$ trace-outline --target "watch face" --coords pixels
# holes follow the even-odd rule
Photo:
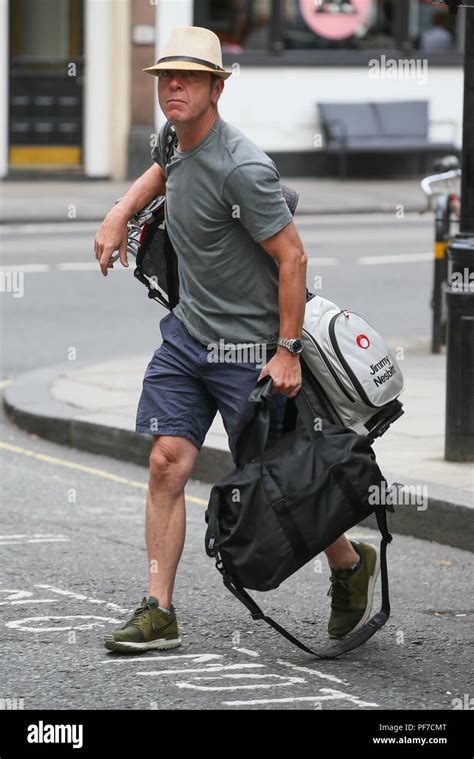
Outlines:
[[[301,353],[303,346],[302,342],[300,339],[296,339],[293,341],[292,352],[296,354]]]

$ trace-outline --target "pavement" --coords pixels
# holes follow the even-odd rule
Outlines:
[[[0,223],[30,223],[74,221],[100,221],[129,187],[132,182],[74,181],[36,181],[29,183],[22,181],[7,180],[0,184]],[[297,214],[360,213],[384,212],[388,213],[422,211],[426,206],[426,200],[420,188],[420,179],[392,180],[349,180],[342,182],[336,179],[282,178],[282,182],[294,188],[300,195]]]
[[[420,347],[407,351],[401,364],[406,383],[401,399],[406,413],[373,446],[381,468],[388,480],[403,483],[407,488],[392,520],[392,529],[397,532],[473,551],[474,519],[474,467],[468,463],[447,462],[444,458],[444,408],[446,355],[430,355],[427,344],[424,351]],[[134,433],[135,413],[148,356],[130,356],[100,363],[66,364],[37,370],[23,374],[4,390],[4,403],[11,419],[30,432],[62,444],[146,466],[151,445],[151,436]],[[215,483],[233,466],[221,417],[217,415],[207,436],[192,474],[193,479]]]
[[[472,464],[449,462],[444,459],[445,391],[446,358],[444,354],[430,355],[428,343],[418,342],[407,349],[401,362],[407,385],[401,398],[406,414],[373,446],[382,470],[389,481],[397,481],[413,487],[411,502],[397,506],[391,527],[394,531],[472,551],[474,530],[474,468]],[[114,361],[86,364],[75,362],[35,370],[19,376],[4,390],[4,404],[10,416],[19,426],[48,439],[70,446],[146,465],[152,438],[134,433],[135,412],[143,375],[150,356],[119,356]],[[60,222],[69,219],[99,221],[130,184],[79,181],[73,182],[54,181],[30,183],[7,181],[0,187],[0,223]],[[372,181],[282,178],[300,193],[299,213],[395,213],[402,207],[405,212],[423,210],[425,203],[417,180]],[[211,427],[193,473],[193,479],[216,482],[232,465],[222,421],[218,416]],[[406,343],[401,339],[390,345],[394,349]]]

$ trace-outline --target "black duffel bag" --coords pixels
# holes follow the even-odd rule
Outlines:
[[[356,647],[373,635],[386,621],[390,613],[386,564],[386,544],[392,540],[387,530],[385,505],[373,506],[370,487],[377,486],[379,494],[386,484],[366,436],[324,420],[322,431],[310,403],[310,394],[305,393],[305,383],[294,400],[297,413],[295,426],[284,433],[276,444],[265,450],[270,418],[267,402],[271,395],[271,378],[265,377],[256,387],[249,399],[256,403],[255,416],[239,436],[236,448],[237,467],[212,488],[206,515],[207,529],[205,541],[206,553],[214,558],[226,585],[249,609],[255,619],[263,619],[301,648],[322,658],[332,658]],[[261,611],[244,589],[267,591],[278,587],[283,581],[330,545],[340,536],[375,511],[382,535],[381,556],[382,591],[382,609],[359,630],[329,649],[315,652],[299,642]]]

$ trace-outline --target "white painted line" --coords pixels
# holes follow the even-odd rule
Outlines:
[[[91,222],[85,221],[71,220],[68,222],[46,223],[36,224],[33,223],[29,224],[0,224],[0,236],[16,234],[17,235],[35,235],[68,232],[96,232],[100,226],[100,222]]]
[[[36,543],[59,542],[70,542],[70,538],[38,538],[40,539],[17,540],[0,541],[0,545],[15,545],[19,544],[24,545],[30,543]]]
[[[336,266],[340,264],[339,259],[330,257],[326,257],[316,258],[311,257],[308,261],[308,267],[315,266]]]
[[[100,272],[99,264],[96,260],[95,262],[74,262],[60,263],[56,266],[58,271],[95,271]],[[113,272],[118,271],[122,271],[133,270],[134,266],[124,267],[118,261],[113,268]]]
[[[49,265],[43,264],[17,264],[15,265],[4,265],[0,266],[0,272],[8,272],[31,273],[43,273],[49,271],[50,269]]]
[[[322,688],[319,690],[323,693],[326,693],[337,698],[342,698],[350,701],[354,704],[363,707],[378,707],[379,705],[374,702],[366,702],[362,700],[358,697],[352,694],[347,693],[333,689],[327,688]]]
[[[59,263],[56,268],[60,271],[82,271],[95,270],[100,271],[99,264],[96,260],[95,262],[77,262]]]
[[[304,678],[292,677],[277,674],[251,673],[226,673],[216,676],[197,676],[192,679],[199,680],[220,680],[225,678],[236,679],[242,678],[249,679],[259,679],[272,678],[284,680],[286,681],[291,680],[294,682],[307,682]]]
[[[254,657],[259,657],[260,655],[257,651],[249,650],[244,648],[232,647],[235,651]]]
[[[107,602],[99,599],[94,599],[85,595],[55,587],[48,584],[36,584],[35,587],[48,590],[51,592],[71,597],[79,600],[83,600],[94,603],[102,604],[108,608],[118,612],[124,613],[124,614],[130,611],[130,609],[122,607],[117,604],[111,602]]]
[[[19,541],[12,541],[4,542],[0,542],[0,545],[14,545],[19,544],[23,545],[25,541],[17,540]]]
[[[273,689],[279,687],[288,687],[296,684],[305,682],[304,678],[288,678],[288,682],[279,683],[261,684],[257,683],[246,685],[216,686],[206,686],[183,682],[184,683],[175,683],[175,686],[179,688],[208,692],[230,691],[241,690],[252,690]]]
[[[13,620],[5,623],[5,626],[15,629],[31,632],[60,632],[68,630],[82,630],[91,629],[98,626],[103,627],[105,623],[117,624],[121,621],[114,618],[102,617],[91,615],[67,615],[65,616],[43,616],[31,617],[18,620]],[[49,621],[50,620],[97,620],[86,624],[46,627],[42,626],[34,627],[30,627],[25,623]]]
[[[238,706],[245,706],[283,703],[306,702],[310,701],[313,702],[318,702],[332,700],[336,700],[336,697],[328,696],[306,696],[302,697],[289,697],[283,698],[261,699],[257,699],[241,701],[227,701],[221,702],[225,705]]]
[[[129,656],[117,659],[116,658],[112,658],[99,662],[99,664],[123,664],[133,662],[148,663],[152,663],[156,665],[159,661],[164,662],[173,659],[192,659],[196,663],[204,663],[211,660],[218,659],[222,659],[224,655],[212,654],[185,654],[171,655],[162,653],[165,654],[159,659],[155,656],[150,656],[149,658],[145,658],[142,656],[135,657]]]
[[[24,264],[6,265],[0,266],[0,272],[36,273],[45,273],[53,271],[65,272],[80,271],[96,271],[100,273],[99,262],[79,261],[77,262],[72,262],[58,263],[57,265],[37,264]],[[118,263],[112,271],[125,271],[134,269],[133,265],[125,267]]]
[[[29,539],[24,542],[28,543],[59,542],[70,542],[70,538],[63,538],[57,537],[59,538],[41,538]]]
[[[160,670],[148,672],[138,672],[137,674],[145,676],[161,676],[164,674],[179,674],[183,673],[186,674],[193,673],[220,672],[226,670],[252,668],[263,668],[264,664],[241,664],[225,665],[215,664],[217,665],[212,665],[207,668],[190,669]]]
[[[317,702],[328,700],[348,700],[352,703],[362,707],[378,707],[378,704],[370,702],[365,702],[352,695],[329,689],[321,689],[321,692],[326,692],[331,695],[317,696],[308,696],[267,699],[259,699],[243,701],[231,701],[223,702],[224,705],[242,706],[259,705],[275,703],[290,703],[310,701]]]
[[[413,254],[396,254],[376,256],[369,256],[357,258],[356,260],[359,265],[378,265],[404,263],[417,263],[429,261],[433,261],[433,253],[415,253]]]
[[[23,604],[32,603],[36,604],[41,603],[57,603],[59,599],[24,599],[22,600],[4,601],[0,602],[0,605],[8,605]]]
[[[65,534],[41,533],[35,533],[31,534],[20,534],[4,535],[0,535],[0,540],[8,539],[11,538],[15,539],[24,538],[42,538],[61,537],[65,537]]]
[[[332,675],[307,667],[295,665],[289,662],[279,659],[278,658],[277,663],[282,665],[293,669],[297,671],[316,676],[339,684],[348,685],[348,683],[346,680],[342,680],[333,675]]]

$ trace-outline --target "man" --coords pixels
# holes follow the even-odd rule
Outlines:
[[[172,598],[175,576],[185,539],[185,511],[184,488],[217,409],[221,413],[233,454],[238,434],[254,412],[247,398],[259,378],[271,374],[275,393],[271,402],[271,443],[281,431],[285,397],[295,397],[301,386],[301,366],[298,352],[305,306],[307,257],[280,188],[276,167],[264,152],[219,116],[217,105],[229,73],[223,70],[220,43],[214,32],[198,27],[175,28],[157,64],[144,70],[157,76],[160,108],[175,128],[179,142],[167,166],[164,162],[163,129],[152,155],[156,164],[146,171],[108,214],[95,238],[95,252],[103,275],[107,275],[114,250],[119,249],[121,263],[126,266],[127,220],[155,196],[167,194],[166,215],[167,229],[179,261],[180,299],[178,306],[160,322],[163,341],[147,368],[137,414],[137,431],[153,434],[145,531],[148,556],[149,593],[123,627],[106,635],[105,646],[110,650],[130,653],[178,647],[181,642]],[[340,638],[365,623],[370,613],[379,561],[376,548],[351,541],[342,536],[325,551],[332,569],[332,611],[328,632]],[[252,344],[267,351],[264,367],[255,361],[209,362],[209,346],[223,340],[234,345]]]
[[[446,52],[452,49],[453,45],[453,37],[447,28],[447,15],[442,12],[437,12],[433,14],[432,22],[432,26],[423,32],[420,36],[419,45],[419,49],[426,53]]]

